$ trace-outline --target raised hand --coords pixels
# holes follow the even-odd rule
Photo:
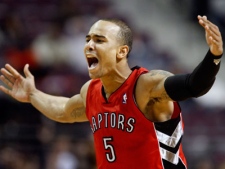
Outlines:
[[[33,76],[30,72],[28,68],[30,66],[27,64],[25,65],[24,70],[25,77],[24,77],[10,65],[8,64],[6,64],[4,69],[3,67],[1,70],[2,75],[0,77],[1,81],[6,85],[6,87],[2,86],[0,86],[0,90],[9,95],[15,99],[21,102],[30,102],[30,96],[36,89]]]
[[[205,30],[205,34],[206,40],[212,54],[216,55],[214,56],[218,56],[222,54],[223,54],[223,43],[222,36],[218,27],[219,26],[217,26],[208,20],[206,16],[198,16],[199,23]]]

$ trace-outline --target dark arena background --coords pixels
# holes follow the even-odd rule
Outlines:
[[[197,15],[207,15],[209,19],[218,25],[223,35],[225,34],[225,13],[223,8],[225,4],[224,0],[136,0],[0,0],[0,66],[4,67],[5,63],[9,63],[22,73],[24,64],[29,63],[31,72],[34,74],[37,88],[50,94],[70,97],[79,92],[81,85],[89,80],[86,63],[83,52],[83,46],[85,42],[85,36],[93,22],[101,18],[119,18],[127,22],[134,32],[134,45],[129,60],[131,66],[139,65],[150,69],[161,69],[176,73],[186,73],[192,70],[204,56],[208,49],[205,40],[204,30],[198,24]],[[1,92],[0,97],[0,169],[95,169],[95,153],[93,147],[92,133],[88,123],[63,124],[51,121],[40,113],[29,104],[17,102]],[[185,125],[185,132],[183,140],[183,147],[188,163],[189,169],[225,169],[225,89],[224,58],[215,84],[208,94],[200,98],[180,102],[183,112],[183,117]]]

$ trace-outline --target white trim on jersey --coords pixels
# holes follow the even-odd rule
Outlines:
[[[180,139],[182,138],[183,134],[182,122],[180,121],[177,125],[174,131],[171,136],[168,135],[157,130],[156,131],[156,135],[158,139],[159,142],[169,147],[175,148],[179,143]],[[160,150],[161,158],[170,162],[176,165],[179,163],[179,147],[176,153],[174,153],[165,149],[165,148],[160,147]]]
[[[176,165],[177,163],[178,165],[179,159],[179,150],[175,153],[177,154],[175,154],[171,152],[166,150],[167,149],[160,148],[160,152],[162,159],[166,160]]]
[[[170,147],[174,147],[173,148],[176,146],[183,134],[182,124],[181,121],[180,121],[177,126],[172,135],[170,136],[157,130],[156,129],[156,134],[159,142],[160,142]]]

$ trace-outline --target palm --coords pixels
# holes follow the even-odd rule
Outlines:
[[[208,35],[210,34],[206,32],[206,41],[209,47],[211,52],[215,55],[221,55],[223,52],[223,46],[222,45],[218,45],[218,43],[215,43],[211,35]]]
[[[199,21],[200,25],[202,25],[203,26],[205,30],[205,34],[206,40],[211,52],[216,56],[218,56],[222,54],[223,52],[223,42],[221,34],[219,28],[214,24],[208,20],[206,16],[200,17],[202,16],[198,16]]]
[[[11,96],[16,99],[22,102],[29,102],[29,94],[31,90],[32,82],[31,80],[26,78],[27,79],[17,79],[15,82],[11,91]]]
[[[210,49],[210,51],[215,51],[215,46],[210,39],[210,37],[206,32],[206,41]]]
[[[0,90],[11,96],[15,99],[22,102],[30,102],[29,95],[30,97],[31,92],[35,90],[35,87],[33,75],[29,72],[27,64],[24,68],[24,72],[26,77],[21,76],[14,68],[9,65],[6,65],[6,68],[4,68],[1,70],[3,75],[2,74],[1,79],[3,82],[7,87],[7,88],[3,86],[0,86]]]

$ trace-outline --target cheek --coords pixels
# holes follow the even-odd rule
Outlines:
[[[115,48],[113,48],[106,46],[101,46],[101,48],[97,48],[99,49],[97,51],[99,56],[102,56],[100,57],[103,63],[108,65],[112,65],[112,64],[116,63],[117,57],[117,52]]]
[[[110,70],[115,67],[117,62],[116,61],[116,56],[111,56],[113,55],[109,56],[107,56],[109,57],[105,60],[104,65],[106,69]]]

